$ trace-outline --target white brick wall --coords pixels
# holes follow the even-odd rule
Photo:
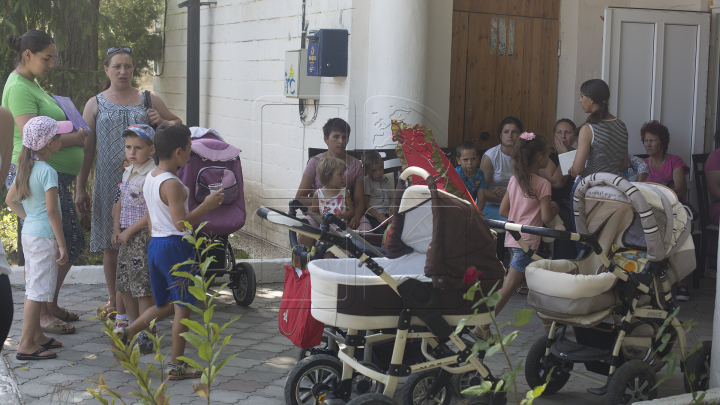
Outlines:
[[[348,117],[347,108],[336,106],[320,108],[316,122],[305,128],[299,122],[297,100],[282,98],[285,50],[300,49],[301,4],[300,0],[263,0],[259,1],[219,0],[217,6],[201,7],[200,126],[215,128],[231,143],[243,150],[242,157],[248,218],[245,230],[257,236],[268,239],[282,246],[288,246],[287,232],[254,220],[254,212],[261,203],[285,210],[287,202],[294,196],[305,166],[308,147],[323,147],[321,127],[329,117]],[[185,118],[187,19],[186,9],[177,8],[179,0],[169,0],[168,7],[164,75],[155,78],[154,89],[172,111]],[[349,28],[352,14],[352,0],[307,0],[306,16],[311,28]],[[322,79],[322,94],[337,96],[347,105],[350,92],[344,78]],[[331,97],[335,104],[338,97]]]

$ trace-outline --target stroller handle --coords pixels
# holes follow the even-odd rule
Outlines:
[[[310,261],[316,258],[322,258],[326,253],[328,248],[326,245],[322,244],[314,255],[299,244],[296,231],[292,228],[288,231],[289,235],[290,245],[294,254],[305,261]],[[288,217],[296,218],[298,210],[305,216],[308,212],[308,207],[298,200],[291,200],[289,203]],[[266,219],[268,218],[264,217],[262,218]],[[261,216],[260,213],[257,214]]]
[[[413,167],[409,167],[403,171],[400,175],[400,179],[404,181],[408,179],[411,175],[416,175],[421,177],[424,179],[428,179],[426,178],[431,177],[430,173],[423,169],[418,167],[412,166]]]
[[[490,228],[501,229],[505,230],[511,233],[524,233],[559,239],[577,241],[589,245],[596,254],[600,255],[602,252],[602,248],[599,243],[595,234],[582,234],[540,227],[518,224],[510,222],[487,219],[486,220]]]

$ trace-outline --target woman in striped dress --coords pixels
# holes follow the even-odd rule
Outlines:
[[[579,101],[585,113],[591,113],[579,133],[577,150],[573,164],[568,173],[572,176],[577,176],[570,196],[573,196],[578,183],[582,178],[596,173],[603,172],[616,174],[626,169],[628,164],[628,134],[626,124],[608,112],[608,102],[610,95],[609,87],[603,80],[593,79],[582,83],[581,88],[581,96]],[[571,198],[571,209],[573,209],[573,199]],[[575,230],[575,225],[573,221],[573,230]]]

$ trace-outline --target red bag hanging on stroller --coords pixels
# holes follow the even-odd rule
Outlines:
[[[305,349],[319,345],[321,341],[324,325],[311,316],[311,296],[310,275],[308,270],[302,270],[300,275],[298,275],[299,270],[290,265],[283,265],[286,271],[278,321],[278,326],[281,333],[292,341],[298,348]]]

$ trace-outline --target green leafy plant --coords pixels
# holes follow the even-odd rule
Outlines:
[[[703,347],[703,342],[698,341],[686,352],[679,347],[676,349],[668,351],[665,355],[661,357],[661,361],[666,362],[665,374],[657,383],[653,388],[654,390],[673,376],[678,365],[681,364],[687,364],[688,359],[699,350]],[[668,346],[675,343],[672,323],[679,313],[680,307],[676,307],[673,313],[667,318],[659,329],[655,337],[660,344],[654,351],[655,355],[662,355]],[[692,396],[692,400],[691,404],[702,404],[705,397],[706,393],[696,391],[694,383],[698,376],[688,370],[687,366],[681,367],[686,388],[690,388]],[[682,329],[686,330],[686,334],[693,327],[699,326],[699,324],[691,319],[681,324]]]
[[[230,283],[224,283],[210,296],[210,287],[216,276],[206,277],[207,269],[216,259],[207,255],[210,249],[219,244],[210,242],[199,233],[206,223],[202,223],[190,234],[183,237],[193,245],[200,260],[189,260],[176,264],[172,270],[174,275],[190,280],[193,284],[188,287],[188,292],[198,299],[197,305],[182,303],[200,316],[200,321],[183,318],[182,323],[188,327],[189,331],[181,334],[198,352],[201,361],[205,363],[205,367],[198,361],[181,355],[178,359],[203,372],[200,383],[194,386],[195,392],[210,404],[210,388],[218,373],[236,354],[220,359],[223,348],[230,342],[232,335],[222,336],[223,331],[231,324],[239,319],[240,315],[234,317],[222,326],[212,322],[216,305],[215,300],[219,294]],[[140,354],[136,335],[126,346],[113,331],[113,321],[104,321],[103,331],[111,338],[113,345],[112,351],[119,360],[122,367],[136,377],[138,390],[129,394],[139,398],[140,403],[147,405],[167,405],[171,395],[166,395],[167,379],[163,371],[167,355],[163,355],[160,348],[162,337],[147,334],[153,341],[155,352],[152,362],[146,365],[140,364]],[[109,387],[101,374],[88,390],[96,400],[104,404],[114,404],[116,400],[126,403],[120,394]],[[177,271],[183,265],[192,265],[198,269],[197,273]],[[153,389],[152,376],[163,382]],[[189,229],[194,229],[186,221],[185,226]],[[110,396],[109,402],[104,396]]]
[[[480,351],[484,350],[486,358],[502,352],[510,370],[503,373],[495,383],[487,380],[483,381],[481,385],[470,387],[462,391],[462,394],[469,397],[482,395],[488,393],[495,395],[504,395],[513,394],[518,405],[532,405],[534,399],[540,396],[546,387],[552,372],[548,376],[546,383],[527,392],[524,398],[520,399],[516,382],[517,376],[523,369],[521,360],[514,365],[509,356],[507,349],[511,342],[517,338],[519,331],[515,330],[506,336],[501,333],[503,328],[507,326],[519,327],[527,324],[530,320],[534,311],[530,309],[515,310],[510,321],[499,323],[495,317],[493,309],[501,299],[501,295],[496,289],[499,282],[485,296],[478,281],[469,288],[464,298],[471,301],[475,301],[475,297],[478,293],[480,297],[473,305],[474,315],[460,322],[456,329],[456,333],[460,333],[470,319],[477,314],[480,307],[487,307],[487,312],[491,318],[491,331],[494,326],[494,333],[485,340],[481,339],[472,346],[472,355],[474,356]]]

